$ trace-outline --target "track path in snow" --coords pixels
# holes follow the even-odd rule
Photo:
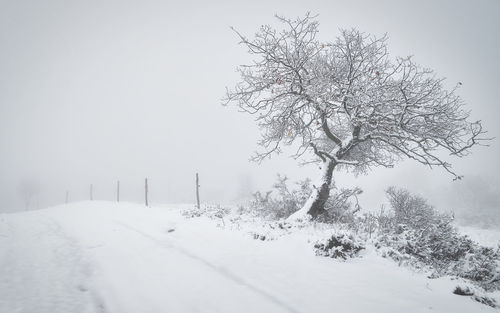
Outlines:
[[[222,313],[245,312],[298,312],[276,298],[245,281],[239,277],[205,259],[189,249],[168,239],[170,233],[151,235],[147,232],[146,226],[131,226],[129,222],[107,221],[102,224],[94,223],[94,233],[101,233],[98,240],[87,237],[87,245],[97,247],[90,252],[95,263],[95,271],[98,281],[99,291],[106,300],[106,309],[110,312],[130,313],[141,312],[147,313],[166,312],[218,312]],[[175,230],[173,223],[167,227]]]
[[[276,304],[276,308],[283,309],[279,311],[282,311],[296,313],[301,313],[287,304],[268,292],[250,283],[243,278],[223,267],[219,266],[204,258],[180,246],[175,245],[170,242],[159,240],[155,237],[130,225],[119,222],[116,223],[150,240],[162,248],[175,250],[183,256],[193,260],[203,266],[204,266],[230,281],[230,284],[236,284],[240,287],[244,287],[272,303]]]
[[[93,270],[83,255],[77,241],[65,233],[57,222],[47,216],[24,213],[17,215],[11,215],[7,217],[0,217],[0,269],[0,312],[5,313],[90,313],[106,311],[103,304],[96,292],[88,286]]]
[[[178,231],[174,222],[163,219],[155,225],[154,219],[138,210],[136,205],[130,212],[125,205],[124,216],[120,217],[119,211],[100,209],[90,206],[85,210],[65,210],[64,206],[58,210],[33,212],[18,215],[12,214],[5,219],[0,229],[2,254],[0,258],[0,277],[5,278],[0,281],[0,312],[5,313],[148,313],[175,312],[250,312],[299,312],[268,292],[253,285],[243,278],[199,255],[191,248],[175,242],[168,230]]]

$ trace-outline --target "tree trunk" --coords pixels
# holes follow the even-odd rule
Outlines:
[[[313,185],[313,191],[309,198],[301,209],[290,216],[289,219],[299,219],[306,218],[308,214],[312,219],[314,219],[325,211],[325,204],[329,197],[330,193],[330,188],[333,176],[333,171],[336,165],[333,161],[327,161],[322,164],[321,169],[321,175],[318,180],[316,184]]]

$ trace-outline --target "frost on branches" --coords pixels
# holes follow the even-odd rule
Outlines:
[[[294,20],[276,16],[283,27],[280,31],[268,25],[263,25],[252,40],[236,31],[242,43],[255,58],[251,64],[239,66],[241,81],[233,88],[227,90],[226,103],[236,103],[243,111],[254,114],[262,132],[261,149],[253,159],[260,161],[280,151],[283,145],[296,144],[298,148],[293,156],[297,158],[315,155],[311,161],[320,163],[323,171],[308,200],[294,216],[303,217],[307,214],[315,218],[324,211],[325,203],[328,199],[334,170],[341,168],[357,173],[364,172],[374,166],[392,167],[401,158],[409,158],[430,167],[441,167],[458,179],[450,164],[437,152],[442,150],[454,156],[461,157],[467,155],[471,147],[482,142],[484,133],[480,121],[470,121],[462,100],[456,93],[456,88],[448,90],[443,87],[443,78],[438,78],[433,71],[415,64],[411,57],[399,58],[389,58],[386,37],[375,37],[354,29],[342,30],[339,37],[331,42],[320,42],[317,38],[319,24],[315,17],[308,15]]]

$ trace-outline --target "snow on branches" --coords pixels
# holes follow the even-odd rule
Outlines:
[[[319,24],[315,17],[307,13],[304,17],[293,19],[275,16],[284,25],[281,31],[267,25],[262,26],[253,39],[248,38],[235,30],[241,42],[255,58],[253,63],[240,66],[241,81],[233,88],[227,90],[226,103],[234,102],[243,110],[255,115],[262,132],[261,149],[254,158],[259,161],[280,151],[281,146],[297,142],[299,147],[294,156],[298,158],[309,151],[316,155],[316,161],[330,162],[355,171],[363,171],[373,166],[391,167],[404,156],[431,167],[439,165],[455,177],[459,178],[448,162],[435,152],[443,150],[460,157],[468,154],[470,148],[486,139],[480,121],[469,121],[469,112],[465,110],[463,101],[456,93],[456,88],[449,90],[445,89],[442,78],[438,78],[432,70],[418,65],[410,57],[391,58],[388,52],[386,36],[377,37],[366,34],[354,29],[341,30],[340,36],[332,42],[320,42],[317,38]]]

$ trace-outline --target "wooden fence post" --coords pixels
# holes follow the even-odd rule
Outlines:
[[[121,201],[120,200],[120,182],[118,179],[117,184],[117,202]]]
[[[148,206],[148,180],[149,179],[145,178],[145,205]]]
[[[197,208],[200,209],[200,205],[199,192],[199,186],[200,188],[199,181],[199,176],[197,172],[196,175],[196,194]]]

